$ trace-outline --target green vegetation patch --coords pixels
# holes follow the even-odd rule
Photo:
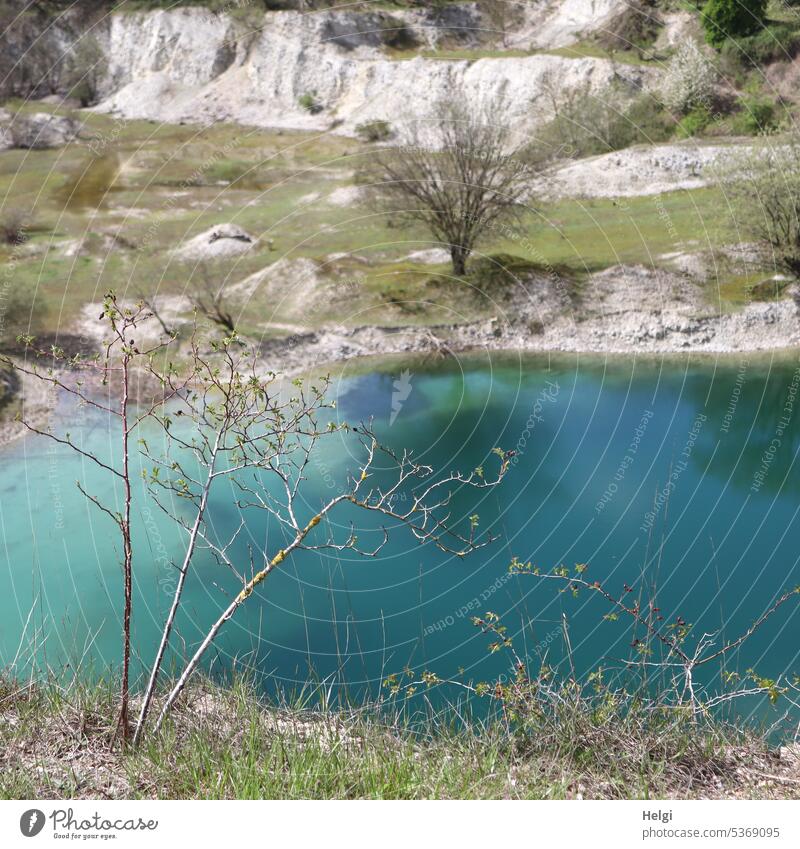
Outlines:
[[[590,697],[571,686],[563,691],[564,714],[559,725],[542,716],[540,732],[516,733],[501,718],[463,724],[470,708],[462,704],[438,714],[421,706],[413,717],[402,702],[391,707],[365,704],[339,710],[323,706],[309,692],[291,700],[265,703],[246,682],[237,681],[227,688],[200,679],[190,687],[161,734],[138,748],[122,749],[114,739],[114,692],[109,684],[64,686],[5,682],[0,688],[0,744],[3,750],[0,798],[349,799],[385,799],[754,798],[797,798],[797,773],[773,754],[761,737],[708,717],[696,722],[688,713],[651,711],[648,703]]]

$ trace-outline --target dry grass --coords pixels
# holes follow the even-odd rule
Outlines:
[[[796,747],[772,748],[756,736],[722,725],[666,725],[624,717],[599,719],[590,712],[563,723],[563,733],[537,735],[530,725],[524,735],[513,734],[498,720],[469,731],[440,716],[411,724],[400,715],[371,707],[350,711],[320,710],[301,705],[276,707],[260,703],[245,682],[224,689],[202,680],[187,694],[164,732],[135,751],[122,749],[114,736],[114,699],[110,686],[69,687],[5,684],[0,693],[0,798],[739,798],[800,798],[800,750]]]

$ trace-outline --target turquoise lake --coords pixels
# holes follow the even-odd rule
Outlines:
[[[644,603],[655,602],[668,622],[680,616],[720,642],[738,636],[783,590],[800,583],[800,514],[798,359],[640,360],[572,356],[524,358],[509,356],[442,362],[383,363],[370,372],[334,380],[338,416],[352,423],[373,416],[380,439],[396,448],[414,448],[419,459],[441,469],[471,469],[488,460],[492,447],[515,450],[514,467],[498,489],[458,493],[452,510],[457,517],[479,513],[482,527],[500,535],[492,546],[460,560],[418,543],[398,527],[378,559],[364,559],[349,553],[303,553],[283,565],[225,628],[209,662],[216,672],[230,671],[233,658],[264,673],[267,685],[293,691],[312,679],[376,693],[384,676],[404,667],[478,679],[505,669],[508,662],[487,652],[487,640],[469,620],[491,609],[503,618],[520,651],[586,671],[599,665],[620,671],[634,654],[630,622],[603,620],[610,608],[600,598],[574,597],[530,576],[508,576],[508,565],[514,555],[542,569],[588,563],[586,576],[621,594],[627,584]],[[45,438],[27,438],[2,450],[0,478],[0,663],[28,663],[27,643],[36,634],[35,661],[57,670],[78,665],[100,674],[118,661],[120,574],[114,526],[76,491],[77,478],[98,497],[115,498],[107,475]],[[145,662],[151,658],[174,582],[170,559],[180,559],[182,536],[141,491],[136,499],[134,643]],[[800,673],[800,612],[790,602],[730,659],[728,668],[773,677]],[[191,647],[237,587],[228,574],[206,557],[192,571],[174,650]],[[310,509],[356,466],[352,436],[328,440],[304,493]],[[57,418],[102,454],[113,436],[102,417],[63,404]],[[253,516],[238,553],[278,549],[282,532]],[[211,519],[222,535],[240,520],[229,489],[213,493]],[[407,398],[399,402],[393,383],[408,368]],[[361,529],[368,540],[376,523]]]

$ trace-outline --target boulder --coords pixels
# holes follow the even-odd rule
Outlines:
[[[13,140],[10,129],[11,114],[6,110],[0,107],[0,151],[11,148]]]
[[[231,223],[224,223],[211,228],[185,242],[175,252],[176,256],[185,260],[211,260],[239,255],[250,250],[255,243],[256,239],[239,226]]]
[[[72,141],[77,137],[79,130],[79,124],[71,118],[43,113],[36,113],[28,115],[16,114],[5,127],[0,126],[0,136],[4,133],[10,142],[9,147],[28,149],[45,149],[59,147]]]

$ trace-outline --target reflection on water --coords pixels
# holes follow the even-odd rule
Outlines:
[[[480,515],[481,526],[501,536],[496,545],[462,561],[419,545],[400,529],[378,559],[362,560],[347,552],[304,553],[287,561],[225,630],[212,664],[221,671],[242,655],[286,688],[318,676],[376,690],[381,677],[408,664],[447,676],[485,677],[502,669],[505,661],[487,654],[485,638],[471,625],[470,616],[492,610],[503,616],[521,648],[557,664],[563,659],[565,622],[577,668],[624,667],[633,650],[629,623],[605,621],[606,606],[598,597],[573,599],[526,576],[508,576],[512,556],[546,568],[586,562],[589,575],[615,593],[631,585],[644,604],[654,601],[669,622],[679,615],[719,641],[737,636],[786,588],[800,583],[800,503],[796,467],[800,438],[800,410],[796,409],[797,363],[725,363],[612,361],[569,357],[398,366],[341,381],[336,415],[351,421],[374,417],[379,436],[392,446],[414,448],[420,460],[440,468],[467,470],[485,463],[495,445],[516,450],[514,470],[497,490],[456,493],[453,516]],[[0,575],[0,653],[6,662],[15,655],[24,624],[33,606],[35,625],[50,633],[47,660],[81,657],[87,647],[99,666],[116,661],[118,648],[119,555],[109,523],[76,494],[74,480],[82,477],[96,495],[114,499],[110,482],[69,453],[34,439],[5,450],[0,478],[0,516],[4,537]],[[181,555],[181,534],[138,493],[135,633],[145,659],[151,654],[175,578],[168,561]],[[753,666],[769,677],[798,671],[798,610],[788,608],[758,632],[730,663],[741,671]],[[191,647],[237,585],[213,560],[199,560],[189,583],[176,651]],[[310,508],[358,465],[352,442],[331,442],[310,472],[306,496]],[[252,517],[236,557],[282,545],[282,529]],[[221,535],[240,521],[232,491],[222,486],[212,494],[211,519]],[[111,443],[105,424],[90,415],[77,426],[96,449],[107,452]],[[354,512],[339,516],[367,538],[378,528]]]

